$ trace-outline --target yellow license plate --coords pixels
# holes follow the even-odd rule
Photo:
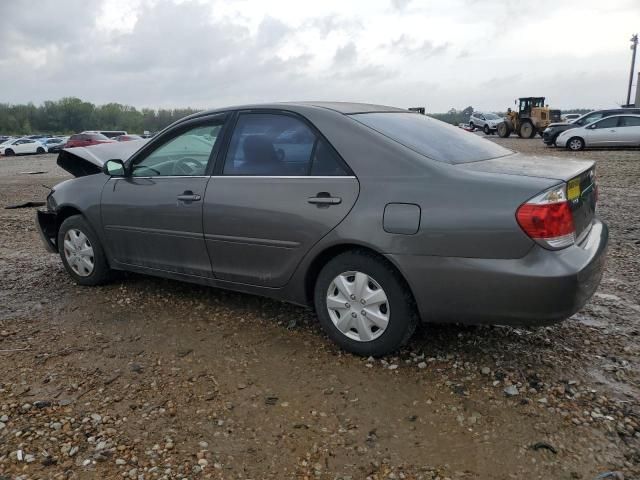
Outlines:
[[[580,178],[576,178],[569,181],[568,186],[567,192],[568,200],[572,200],[576,199],[580,197]]]

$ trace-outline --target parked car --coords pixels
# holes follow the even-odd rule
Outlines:
[[[62,150],[57,164],[77,177],[55,186],[47,199],[47,209],[38,211],[38,225],[47,249],[58,253],[69,275],[80,285],[97,285],[108,281],[111,270],[126,270],[262,295],[314,307],[322,327],[339,346],[361,355],[382,355],[393,351],[409,340],[419,321],[544,324],[565,319],[581,308],[598,287],[603,268],[609,229],[596,217],[596,180],[593,161],[558,162],[556,158],[528,157],[425,115],[377,105],[321,102],[246,106],[201,112],[181,120],[150,141],[131,141]]]
[[[486,112],[479,112],[475,111],[470,115],[469,125],[472,130],[479,129],[483,130],[485,134],[489,135],[496,132],[498,124],[502,122],[503,118],[493,113]]]
[[[8,140],[0,146],[0,155],[10,156],[28,154],[39,154],[46,153],[46,147],[39,142],[38,140],[26,138]]]
[[[49,143],[47,144],[47,148],[49,153],[58,153],[64,148],[66,148],[66,145],[70,137],[69,136],[65,136],[63,137],[57,137],[55,143]]]
[[[587,113],[570,123],[565,122],[561,123],[551,123],[543,132],[543,142],[549,146],[554,146],[557,138],[560,133],[575,128],[583,127],[602,118],[614,115],[627,114],[640,114],[640,108],[620,108],[616,109],[599,110]]]
[[[580,118],[581,114],[577,113],[568,113],[562,115],[562,120],[567,123],[570,123],[575,120],[579,118]]]
[[[40,139],[40,141],[47,149],[49,153],[53,153],[54,151],[54,147],[61,146],[65,144],[66,140],[62,138],[55,137],[53,138]]]
[[[118,136],[124,135],[128,135],[126,131],[111,131],[105,130],[95,131],[91,130],[93,131],[86,131],[82,133],[94,133],[101,134],[110,139],[112,139]]]
[[[123,141],[125,141],[140,140],[144,138],[140,136],[132,134],[128,134],[126,135],[120,135],[113,138],[114,140],[122,142]]]
[[[71,135],[64,148],[83,147],[100,144],[101,143],[110,143],[115,141],[108,138],[100,133],[84,132],[83,133]]]
[[[636,147],[640,146],[640,115],[616,115],[601,119],[586,126],[562,132],[556,139],[556,145],[559,147],[564,147],[575,151],[582,150],[586,147],[614,147],[631,146]]]

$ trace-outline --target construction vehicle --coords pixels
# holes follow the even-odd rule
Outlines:
[[[521,138],[532,138],[537,134],[542,135],[543,130],[551,123],[560,121],[560,110],[551,110],[545,103],[545,97],[524,97],[517,100],[518,110],[514,111],[509,108],[503,122],[497,125],[497,132],[500,137],[505,138],[509,136],[512,132],[516,132]]]

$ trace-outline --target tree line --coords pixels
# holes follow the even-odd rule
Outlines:
[[[23,135],[39,133],[56,134],[72,134],[87,130],[124,130],[131,133],[141,133],[145,131],[155,132],[186,116],[200,111],[192,108],[170,109],[161,109],[157,110],[146,108],[139,110],[134,107],[117,103],[98,105],[73,97],[66,97],[56,101],[46,101],[38,107],[32,103],[24,104],[6,104],[0,103],[0,134],[15,135]]]
[[[139,110],[134,107],[117,103],[98,105],[73,97],[66,97],[56,101],[46,101],[41,105],[37,106],[32,103],[24,104],[0,104],[0,134],[15,135],[25,135],[38,133],[57,134],[70,134],[88,130],[124,130],[131,133],[141,133],[145,131],[156,132],[176,121],[200,110],[189,108],[156,110],[148,108]],[[461,110],[451,109],[445,113],[432,113],[428,115],[451,124],[468,123],[473,107],[469,106]],[[588,113],[589,109],[573,109],[563,111],[563,113]],[[501,116],[505,113],[495,112]]]

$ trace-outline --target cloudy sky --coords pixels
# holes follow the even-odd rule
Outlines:
[[[546,96],[551,107],[611,107],[625,101],[630,63],[629,37],[640,28],[640,0],[334,0],[309,1],[269,0],[0,0],[0,102],[18,103],[75,96],[97,103],[118,102],[141,107],[212,107],[252,102],[299,100],[350,100],[403,106],[426,106],[428,111],[435,112],[472,105],[477,109],[504,110],[518,96]]]

